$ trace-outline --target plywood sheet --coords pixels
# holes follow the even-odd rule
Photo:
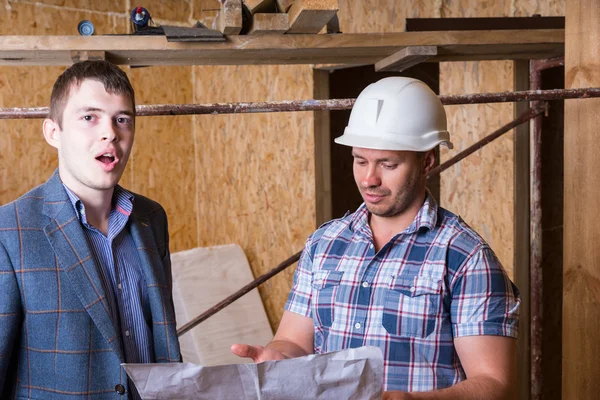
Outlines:
[[[345,33],[399,32],[405,31],[405,18],[432,18],[440,16],[440,0],[433,1],[383,0],[339,0],[339,8],[338,15],[341,31]]]
[[[136,119],[136,138],[129,166],[130,188],[161,203],[168,213],[171,251],[177,251],[197,247],[196,203],[197,199],[195,176],[195,149],[193,116],[179,116],[177,117],[145,117]],[[151,67],[130,69],[129,75],[136,92],[136,104],[158,104],[191,103],[193,99],[192,74],[192,67]]]
[[[197,248],[172,254],[173,292],[178,328],[196,317],[253,280],[252,272],[242,249],[236,244],[205,248]],[[230,353],[232,343],[243,343],[264,345],[272,339],[273,334],[257,289],[254,289],[236,301],[180,337],[181,348],[184,361],[206,366],[249,362]]]
[[[314,231],[315,209],[313,115],[309,112],[204,116],[196,116],[198,211],[199,246],[207,246],[237,242],[243,249],[250,263],[254,276],[262,274],[303,248],[305,240]],[[307,99],[312,97],[312,72],[309,66],[247,66],[243,67],[195,67],[196,87],[195,102],[242,101]],[[277,328],[291,284],[294,266],[259,287],[272,328]]]
[[[83,11],[96,12],[110,12],[115,13],[122,12],[126,12],[126,6],[127,2],[123,0],[105,0],[101,1],[87,0],[37,0],[36,3],[48,6],[52,6],[58,8],[63,7],[66,9],[78,9]],[[24,0],[10,0],[6,2],[11,4],[15,3],[33,3],[32,1]]]
[[[522,17],[531,16],[535,14],[539,14],[542,16],[565,16],[565,0],[513,0],[513,15],[511,16]]]
[[[29,3],[22,3],[10,2],[10,7],[0,12],[0,34],[5,35],[78,35],[77,26],[80,20],[91,20],[94,25],[97,34],[106,34],[127,33],[128,19],[125,15],[121,16],[112,14],[96,13],[82,9],[47,7]]]
[[[441,205],[459,215],[477,231],[492,247],[511,276],[513,268],[513,228],[514,224],[513,207],[514,190],[513,177],[513,133],[510,133],[471,155],[441,175]],[[441,163],[513,119],[513,104],[496,103],[480,105],[446,106],[450,134],[455,147],[451,152],[443,146],[441,152]],[[445,94],[512,91],[512,62],[480,62],[478,63],[445,63],[440,66],[440,93]]]

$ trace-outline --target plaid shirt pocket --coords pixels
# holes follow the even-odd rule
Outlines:
[[[419,276],[408,278],[395,276],[385,294],[385,303],[383,311],[382,325],[389,334],[406,337],[424,338],[431,334],[435,327],[441,292],[441,281],[433,279],[427,276]]]
[[[313,314],[316,318],[319,324],[324,327],[331,327],[334,319],[334,311],[337,288],[339,287],[344,271],[337,271],[322,270],[314,272],[312,285],[313,289],[313,305],[315,309]]]

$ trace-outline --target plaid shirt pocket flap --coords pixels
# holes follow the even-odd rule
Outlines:
[[[425,337],[432,333],[436,324],[435,317],[439,303],[442,282],[429,276],[423,276],[407,277],[397,276],[392,278],[389,288],[386,293],[382,324],[389,334],[408,337]]]
[[[334,315],[337,289],[340,284],[344,271],[326,270],[321,270],[313,273],[313,314],[321,326],[327,328],[331,326],[334,320]]]

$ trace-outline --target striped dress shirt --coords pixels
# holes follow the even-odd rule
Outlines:
[[[453,344],[454,338],[475,335],[517,336],[519,300],[518,291],[507,276],[495,255],[482,238],[457,216],[438,206],[429,194],[410,227],[398,233],[378,251],[374,249],[372,232],[369,225],[369,213],[364,203],[355,213],[323,225],[308,240],[294,276],[294,283],[285,309],[314,319],[314,353],[323,353],[367,345],[379,347],[384,355],[384,390],[425,391],[449,387],[465,379],[465,374]]]
[[[100,267],[100,275],[106,295],[112,319],[116,329],[121,332],[124,354],[127,363],[151,363],[155,361],[154,356],[152,334],[152,319],[146,284],[141,271],[137,249],[129,232],[128,221],[133,208],[133,195],[121,187],[116,185],[113,196],[113,205],[109,218],[107,236],[87,222],[84,204],[69,188],[65,186],[68,195],[74,207],[82,225],[88,242],[97,263]],[[136,391],[132,390],[129,397],[135,400],[140,398]],[[133,389],[134,385],[130,383],[129,387]]]

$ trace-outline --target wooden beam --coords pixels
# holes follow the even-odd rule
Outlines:
[[[292,5],[294,1],[295,0],[276,0],[279,12],[287,13]]]
[[[262,13],[275,12],[276,10],[276,4],[274,0],[242,0],[248,9],[252,14],[258,13]]]
[[[316,210],[315,215],[316,219],[315,224],[315,228],[332,219],[332,198],[331,175],[331,124],[329,111],[316,111],[314,114],[314,147],[315,169],[315,188]],[[313,97],[316,99],[330,99],[330,89],[329,72],[322,70],[313,70]]]
[[[221,5],[221,9],[217,18],[217,29],[226,35],[238,35],[242,28],[242,7],[241,0],[225,0]]]
[[[566,400],[585,399],[597,399],[600,392],[600,310],[600,215],[596,210],[600,208],[600,148],[598,134],[600,99],[570,100],[565,102],[564,179],[564,234],[563,295],[563,349],[562,398]],[[600,54],[597,49],[600,38],[600,3],[596,0],[565,0],[566,18],[565,88],[580,88],[600,85]]]
[[[290,17],[290,28],[288,33],[319,33],[321,30],[337,12],[339,8],[338,0],[295,0],[289,11]]]
[[[519,289],[521,297],[519,328],[519,333],[517,341],[517,357],[516,370],[517,382],[515,391],[519,400],[529,400],[531,391],[530,367],[531,363],[530,340],[530,204],[530,123],[522,124],[515,128],[513,146],[514,157],[513,161],[514,175],[514,201],[513,205],[514,219],[514,256],[513,260],[514,270],[514,281]],[[513,63],[514,77],[514,91],[530,90],[529,77],[529,62],[525,60],[520,60]],[[515,119],[530,106],[525,102],[516,102],[512,111]]]
[[[258,37],[249,35],[227,36],[227,42],[219,43],[169,42],[163,36],[136,36],[132,35],[96,36],[0,36],[0,65],[71,65],[71,51],[105,51],[108,60],[123,65],[248,65],[271,64],[373,64],[407,46],[437,46],[438,54],[429,61],[459,61],[546,58],[562,55],[564,51],[564,30],[542,30],[504,31],[463,32],[402,32],[392,33],[317,35],[263,35]]]
[[[248,34],[252,35],[285,33],[289,28],[289,18],[287,13],[258,13],[253,15],[251,27],[248,32]]]
[[[399,72],[425,61],[437,55],[437,48],[434,46],[409,46],[379,61],[375,64],[375,71],[379,72],[388,71],[395,71]]]
[[[91,61],[106,60],[106,55],[105,51],[71,51],[71,59],[73,63],[90,60]]]

